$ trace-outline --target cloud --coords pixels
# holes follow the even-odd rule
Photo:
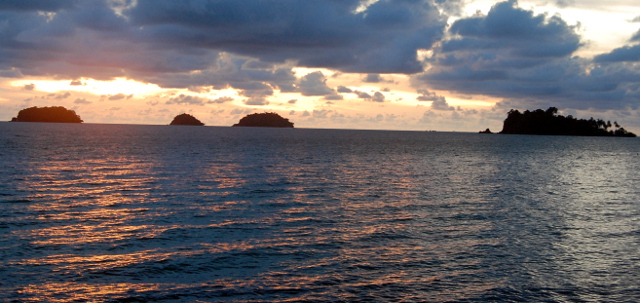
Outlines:
[[[121,93],[114,95],[110,95],[108,98],[108,100],[112,101],[126,99],[124,98],[129,99],[133,97],[133,95],[126,95],[122,93]]]
[[[636,87],[639,83],[640,74],[632,65],[612,64],[608,63],[634,59],[630,53],[637,48],[633,46],[596,57],[594,62],[589,59],[571,56],[582,44],[574,26],[569,25],[557,16],[536,15],[531,11],[518,8],[515,1],[497,3],[487,14],[457,20],[450,28],[451,39],[444,41],[442,46],[428,62],[432,69],[412,78],[412,84],[418,89],[435,89],[470,95],[482,95],[508,99],[522,108],[555,106],[559,108],[591,109],[620,109],[638,107],[640,95]],[[423,94],[420,98],[426,101],[429,97],[447,107],[442,101],[429,94]]]
[[[86,98],[82,98],[82,99],[79,98],[74,101],[74,104],[89,104],[93,103],[91,101],[87,101]]]
[[[438,95],[434,92],[431,92],[425,89],[422,89],[417,92],[421,95],[417,97],[417,101],[432,101],[431,108],[434,110],[441,110],[452,111],[456,109],[449,105],[444,96]]]
[[[194,105],[199,105],[201,106],[205,104],[208,100],[200,97],[182,94],[178,95],[180,96],[174,97],[172,98],[167,101],[166,100],[166,104],[175,104]]]
[[[378,91],[379,92],[375,92],[371,99],[374,102],[383,102],[385,101],[385,97],[382,93]]]
[[[379,83],[383,81],[380,75],[378,74],[367,74],[367,75],[363,81],[367,83]]]
[[[342,100],[345,98],[342,95],[338,94],[329,94],[331,95],[327,95],[323,98],[326,100]]]
[[[50,12],[59,10],[72,8],[79,1],[69,0],[41,0],[19,1],[13,1],[9,0],[0,2],[0,10],[29,11],[39,11]]]
[[[312,115],[313,118],[324,119],[326,119],[327,118],[329,114],[333,112],[333,110],[330,110],[322,109],[320,110],[313,110]],[[309,112],[304,111],[307,113]],[[305,116],[304,113],[303,116]]]
[[[458,37],[444,42],[442,48],[444,52],[466,51],[483,54],[477,50],[507,50],[497,58],[482,57],[492,61],[492,65],[497,65],[501,63],[527,60],[534,64],[536,58],[563,57],[571,54],[581,46],[580,37],[575,32],[575,28],[566,24],[559,16],[548,17],[544,15],[534,15],[533,12],[516,7],[517,1],[500,2],[492,7],[487,16],[480,16],[457,20],[451,25],[450,32]]]
[[[376,1],[359,12],[360,0],[335,1],[331,0],[295,0],[280,2],[251,0],[187,1],[153,0],[123,1],[95,0],[89,1],[36,0],[32,1],[4,1],[0,3],[3,25],[0,29],[0,71],[3,75],[10,71],[25,75],[47,75],[71,79],[88,78],[109,80],[119,76],[169,86],[180,83],[181,87],[227,84],[232,86],[235,80],[256,80],[261,76],[245,71],[254,70],[273,70],[274,64],[284,65],[294,61],[298,66],[327,68],[348,72],[377,73],[416,73],[422,71],[422,65],[416,55],[417,50],[430,49],[442,37],[447,19],[439,11],[445,2],[394,0]],[[219,77],[219,73],[228,74],[215,60],[223,56],[249,58],[242,68],[245,79]],[[283,83],[280,89],[293,89]]]
[[[434,110],[451,111],[455,111],[455,108],[449,105],[445,98],[441,98],[443,99],[434,100],[431,105],[431,108]]]
[[[234,108],[230,113],[231,115],[235,115],[248,114],[252,113],[253,111],[254,110],[250,109]]]
[[[353,91],[353,90],[344,86],[338,86],[336,90],[339,93],[352,93]]]
[[[317,71],[308,74],[302,77],[299,82],[298,86],[300,91],[302,95],[307,96],[322,96],[327,95],[334,94],[334,90],[330,88],[326,85],[326,78],[322,72]]]
[[[594,61],[599,63],[622,62],[636,62],[640,61],[640,43],[635,45],[629,45],[614,49],[609,53],[598,55],[594,58]]]
[[[367,74],[364,79],[363,82],[368,83],[393,83],[393,80],[387,80],[383,78],[380,74]]]
[[[219,98],[212,100],[207,101],[207,103],[212,104],[220,104],[228,102],[234,101],[234,98],[232,97],[219,97]]]
[[[366,99],[371,99],[372,97],[371,95],[365,92],[359,91],[354,91],[354,93],[359,97],[357,98]]]
[[[63,93],[65,94],[54,94],[53,98],[57,100],[65,99],[71,96],[72,95],[68,92]]]
[[[296,104],[298,100],[296,99],[292,99],[286,102],[289,104]]]
[[[419,101],[437,101],[445,98],[445,97],[437,95],[435,92],[430,92],[429,90],[423,89],[419,89],[418,92],[421,95],[416,98]]]
[[[188,90],[195,93],[203,93],[211,91],[211,88],[208,86],[196,86],[192,85],[187,87]]]
[[[532,104],[579,108],[620,109],[638,107],[640,97],[638,61],[640,32],[633,35],[628,45],[591,59],[573,56],[583,44],[577,26],[568,25],[559,15],[535,14],[533,10],[519,8],[516,0],[496,3],[486,15],[460,17],[465,0],[384,0],[374,1],[352,0],[292,0],[288,1],[234,0],[201,1],[143,0],[35,0],[31,1],[0,1],[0,77],[51,77],[68,80],[70,85],[84,84],[79,79],[109,80],[119,76],[155,84],[163,88],[187,89],[199,93],[221,89],[235,89],[247,105],[265,105],[276,92],[295,92],[308,96],[322,96],[327,100],[339,100],[339,94],[352,93],[370,101],[385,101],[383,92],[355,91],[343,85],[339,86],[320,72],[308,74],[298,80],[294,67],[324,68],[334,71],[335,75],[353,72],[366,74],[365,82],[382,83],[388,73],[410,74],[414,88],[470,95],[485,95],[522,105]],[[231,102],[226,99],[202,99],[173,96],[169,104],[196,105]],[[597,1],[535,0],[527,3],[573,6],[595,5]],[[450,108],[446,100],[424,94],[417,98],[432,98],[432,108]],[[449,27],[446,14],[459,16]],[[433,54],[424,59],[416,54],[426,50]]]
[[[269,103],[266,99],[257,97],[253,97],[255,98],[250,98],[245,100],[244,102],[246,105],[263,106],[268,105]]]
[[[32,83],[24,85],[23,89],[29,91],[33,91],[35,88],[36,87],[35,84]]]
[[[574,4],[575,2],[575,0],[555,0],[555,2],[557,6],[562,8],[570,6]]]
[[[72,86],[80,86],[87,85],[85,84],[80,80],[72,80],[69,85]]]

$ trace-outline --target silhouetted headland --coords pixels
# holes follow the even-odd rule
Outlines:
[[[184,113],[179,115],[178,115],[174,118],[170,124],[171,125],[185,125],[202,126],[205,124],[193,116],[189,114]]]
[[[42,122],[65,123],[81,123],[84,121],[79,117],[74,110],[69,110],[62,106],[42,107],[37,107],[32,107],[20,110],[17,117],[12,118],[11,122]]]
[[[245,116],[241,119],[238,124],[234,124],[233,127],[270,127],[293,128],[294,124],[287,119],[282,117],[276,113],[256,113]]]
[[[487,129],[483,131],[479,131],[479,133],[484,134],[493,134],[493,133],[488,127]]]
[[[565,117],[557,114],[558,109],[553,106],[546,110],[538,109],[534,111],[527,110],[523,113],[513,109],[508,112],[508,116],[504,122],[501,134],[524,134],[547,135],[589,136],[606,136],[637,137],[634,133],[629,132],[622,127],[616,122],[612,125],[610,121],[596,120],[593,117],[588,120],[582,119],[577,119],[570,115]],[[611,129],[613,125],[615,129]]]

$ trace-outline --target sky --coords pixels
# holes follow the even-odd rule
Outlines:
[[[33,106],[63,106],[76,111],[86,123],[145,124],[167,125],[177,114],[188,113],[210,126],[230,126],[249,113],[276,112],[294,122],[296,127],[317,128],[462,131],[500,130],[509,109],[530,110],[558,107],[560,114],[616,121],[629,130],[640,134],[640,3],[636,0],[535,0],[524,1],[456,0],[188,0],[0,0],[0,121],[9,121],[21,109]]]

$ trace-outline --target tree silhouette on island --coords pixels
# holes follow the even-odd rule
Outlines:
[[[272,113],[257,113],[248,115],[242,118],[238,123],[233,125],[233,127],[272,127],[289,128],[293,128],[294,124],[287,119],[282,117],[276,113],[270,112]]]
[[[577,119],[570,115],[565,117],[557,114],[558,108],[551,107],[546,110],[538,109],[534,111],[527,110],[523,113],[513,109],[508,112],[508,115],[504,122],[502,131],[499,134],[524,134],[547,135],[586,136],[608,136],[631,137],[637,137],[634,133],[628,131],[623,128],[615,121],[613,125],[615,129],[610,129],[612,126],[611,122],[592,118],[588,120],[582,119]],[[490,132],[488,128],[485,132]]]
[[[39,122],[62,123],[81,123],[84,121],[79,117],[74,110],[69,110],[62,106],[40,107],[36,106],[20,110],[17,117],[12,118],[11,122]]]
[[[185,125],[202,126],[205,124],[193,116],[185,113],[182,114],[178,115],[174,118],[170,124],[171,125]]]

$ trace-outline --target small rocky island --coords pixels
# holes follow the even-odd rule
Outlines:
[[[193,116],[185,113],[178,115],[174,118],[170,124],[171,125],[187,125],[200,126],[204,126],[204,123],[203,123],[199,120]]]
[[[612,125],[610,121],[596,120],[593,117],[588,120],[582,119],[577,119],[570,115],[565,117],[557,114],[558,108],[551,107],[546,110],[539,109],[532,111],[527,110],[522,113],[517,110],[510,110],[507,117],[504,122],[502,131],[499,134],[524,134],[547,135],[586,136],[608,136],[631,137],[637,137],[634,133],[627,131],[616,122]]]
[[[254,113],[256,114],[251,114],[244,117],[238,123],[233,125],[233,127],[270,127],[293,128],[294,124],[287,119],[282,117],[276,113]]]
[[[81,123],[84,121],[79,117],[74,110],[69,110],[62,106],[40,107],[36,106],[20,110],[17,117],[12,118],[11,122],[39,122],[62,123]]]

